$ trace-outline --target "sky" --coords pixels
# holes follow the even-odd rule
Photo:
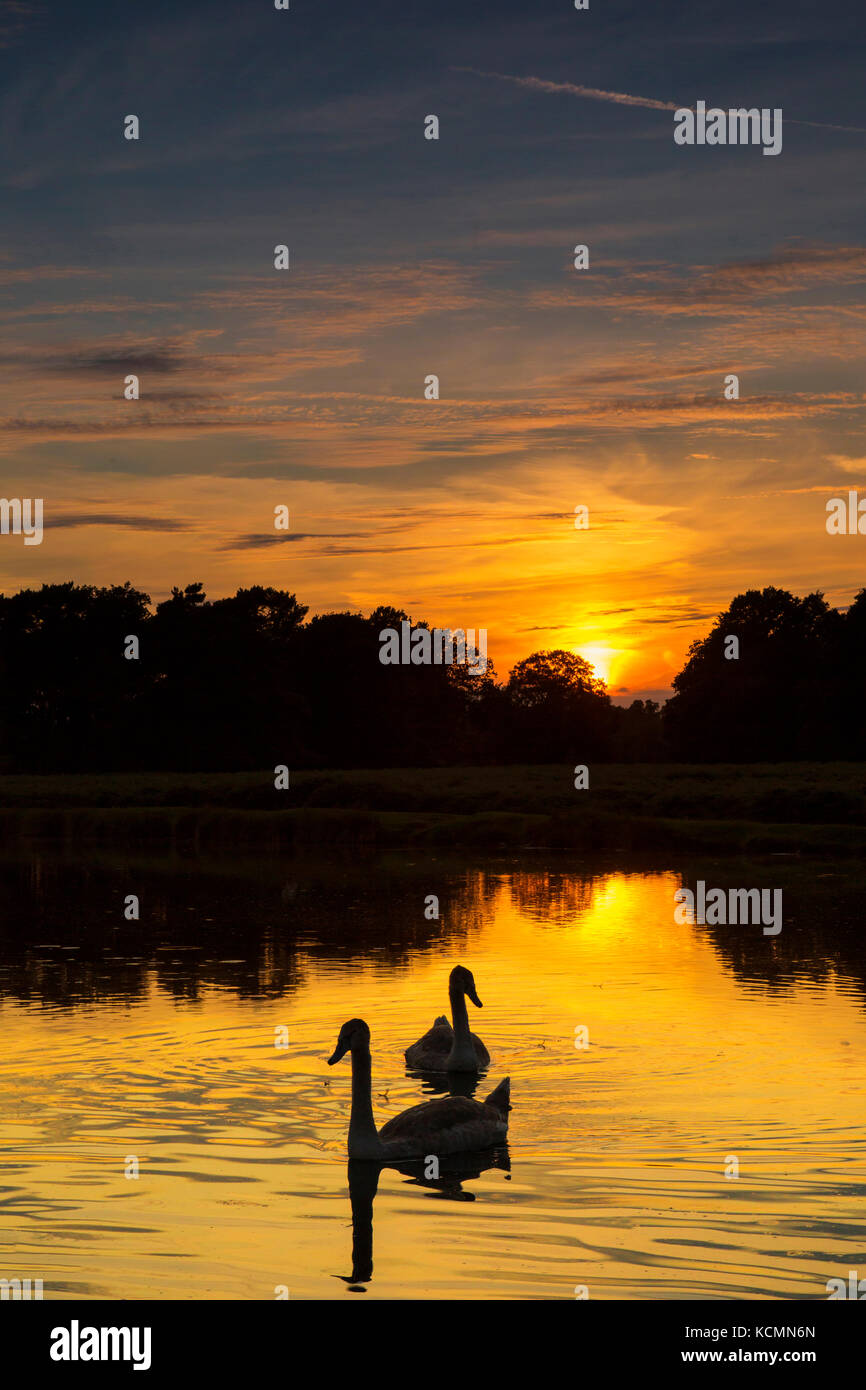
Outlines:
[[[484,629],[499,678],[533,650],[567,647],[590,659],[618,700],[665,695],[688,650],[739,591],[772,584],[845,606],[866,582],[862,537],[826,534],[826,501],[864,485],[864,194],[866,26],[851,3],[591,0],[585,12],[566,0],[411,3],[292,0],[287,12],[261,0],[128,5],[0,0],[0,394],[3,496],[44,499],[43,544],[0,535],[0,591],[62,581],[135,584],[158,602],[175,586],[202,580],[211,599],[255,583],[287,588],[314,612],[396,606],[435,626]],[[783,150],[675,144],[674,108],[707,106],[782,109]],[[290,269],[274,268],[274,246],[289,246]],[[290,530],[274,530],[275,507],[289,507]],[[140,399],[124,399],[126,375],[139,376]],[[589,268],[574,269],[575,245],[589,246]],[[123,138],[127,115],[139,116],[139,140]],[[739,376],[739,400],[725,399],[725,377]],[[429,375],[439,377],[439,400],[424,399]],[[424,137],[429,114],[439,117],[439,140]],[[589,528],[575,528],[575,507],[588,507]]]

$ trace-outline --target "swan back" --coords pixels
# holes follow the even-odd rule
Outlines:
[[[506,1077],[483,1103],[465,1096],[448,1096],[416,1105],[387,1122],[378,1134],[387,1155],[397,1157],[401,1155],[438,1156],[487,1148],[501,1142],[507,1134],[510,1090],[510,1082]]]

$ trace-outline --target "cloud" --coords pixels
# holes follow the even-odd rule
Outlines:
[[[714,618],[717,609],[666,598],[663,605],[656,605],[661,611],[653,612],[644,607],[638,608],[630,606],[613,608],[599,608],[590,610],[588,616],[594,618],[625,616],[639,617],[641,623],[659,625],[680,626]]]
[[[866,283],[866,246],[829,246],[804,242],[781,247],[768,257],[713,266],[695,266],[684,270],[673,266],[598,267],[592,278],[582,279],[581,283],[530,290],[528,300],[536,309],[572,308],[577,301],[583,308],[606,309],[655,314],[662,317],[695,316],[740,320],[750,319],[760,323],[758,338],[765,338],[768,330],[783,324],[786,337],[798,326],[811,337],[827,314],[858,321],[857,333],[861,336],[866,307],[847,296],[844,303],[782,304],[783,296]]]
[[[130,344],[113,344],[79,348],[59,352],[54,348],[20,349],[0,354],[0,363],[38,374],[45,371],[61,374],[101,375],[106,373],[163,375],[181,371],[188,363],[179,345],[169,343],[156,343],[152,346],[143,346],[140,341]]]
[[[223,550],[240,550],[262,548],[311,540],[339,540],[349,538],[369,538],[370,532],[328,533],[307,533],[299,532],[268,535],[249,533],[224,543],[219,548]]]
[[[797,124],[813,128],[831,130],[849,133],[861,133],[866,134],[866,128],[835,124],[826,123],[792,118],[786,118],[789,124]]]
[[[511,546],[536,543],[539,539],[536,534],[529,535],[468,540],[462,537],[452,540],[427,544],[405,545],[373,545],[368,547],[327,544],[320,547],[317,552],[321,557],[390,555],[428,551],[452,550],[465,551],[470,549]],[[289,535],[278,537],[255,535],[242,536],[233,541],[226,542],[219,548],[225,550],[248,549],[268,546],[275,541],[284,543],[289,540],[341,540],[355,536],[368,536],[372,533],[356,533],[348,532],[335,537],[326,533]]]
[[[108,274],[107,270],[88,267],[39,265],[35,266],[3,267],[0,271],[0,286],[13,286],[19,284],[43,283],[47,281],[60,281],[82,279],[105,280]]]
[[[49,511],[46,515],[46,529],[56,529],[98,526],[123,527],[139,531],[166,531],[177,532],[191,529],[188,523],[176,519],[151,516],[132,516],[116,513],[82,513],[68,512],[53,516]]]
[[[757,260],[734,262],[701,272],[697,281],[698,292],[730,294],[762,293],[783,294],[821,284],[846,284],[866,281],[866,246],[824,246],[806,243],[781,247],[769,257]]]
[[[580,84],[554,82],[532,76],[517,76],[475,69],[468,67],[453,67],[453,71],[468,72],[480,77],[491,78],[512,83],[528,89],[556,93],[560,93],[627,106],[658,110],[675,111],[683,108],[681,103],[665,102],[654,99],[589,87]]]
[[[602,101],[625,106],[668,111],[695,110],[686,103],[664,101],[624,93],[589,87],[579,84],[556,82],[531,76],[520,76],[481,70],[469,67],[452,67],[453,71],[470,73],[480,77],[491,78],[512,83],[530,90],[567,94],[593,100]],[[841,125],[784,117],[786,122],[820,129],[866,134],[866,128]]]
[[[866,393],[853,391],[756,392],[731,403],[721,393],[670,393],[575,397],[574,387],[546,398],[457,400],[436,403],[436,427],[443,442],[456,433],[460,447],[424,456],[431,416],[429,402],[353,393],[345,403],[330,395],[328,409],[320,410],[315,395],[264,407],[241,400],[226,402],[216,411],[148,410],[144,398],[134,408],[117,400],[115,415],[103,418],[38,417],[8,416],[0,419],[0,430],[8,444],[16,435],[44,440],[173,439],[198,432],[215,436],[241,432],[275,442],[274,461],[242,466],[236,475],[342,480],[361,484],[376,478],[404,486],[418,470],[424,483],[464,470],[471,459],[474,471],[519,464],[526,453],[573,448],[598,433],[646,428],[739,429],[862,411],[866,405]],[[292,460],[280,459],[276,448],[292,447]],[[170,472],[202,471],[198,462],[193,469],[171,467]],[[225,471],[215,461],[206,471]],[[147,471],[154,471],[157,461],[151,457]],[[391,454],[394,461],[382,461],[383,451]],[[343,461],[350,450],[353,461]]]
[[[171,349],[147,351],[118,347],[113,349],[87,350],[60,357],[49,363],[50,369],[59,372],[102,374],[108,372],[163,374],[178,372],[184,366],[183,360],[177,352]]]
[[[22,0],[1,0],[0,5],[0,49],[11,46],[29,26],[29,22],[43,18],[44,7]]]
[[[829,454],[828,460],[839,467],[844,471],[863,475],[866,471],[866,457],[853,457],[837,454]]]

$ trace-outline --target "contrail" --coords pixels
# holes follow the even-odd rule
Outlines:
[[[668,102],[568,83],[559,83],[532,77],[522,77],[479,70],[469,67],[456,67],[451,70],[472,73],[478,76],[498,79],[536,90],[567,93],[581,97],[611,102],[616,104],[654,109],[675,111],[681,108],[675,103]]]
[[[816,122],[785,117],[786,124],[794,123],[815,128],[840,131],[852,133],[862,133],[866,134],[866,128],[848,126]]]
[[[469,67],[452,67],[453,71],[471,73],[477,76],[505,81],[529,89],[550,92],[566,93],[580,97],[622,105],[649,109],[671,111],[694,109],[685,103],[668,102],[576,84],[555,82],[531,76],[525,77],[480,70]],[[866,134],[866,128],[802,120],[785,117],[786,124],[798,124],[814,128]]]

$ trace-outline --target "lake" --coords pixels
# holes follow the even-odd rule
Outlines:
[[[862,942],[862,882],[854,868],[785,859],[654,863],[528,850],[499,856],[428,852],[219,859],[103,853],[94,849],[36,849],[0,860],[0,1151],[0,1277],[42,1279],[45,1299],[381,1299],[599,1299],[826,1299],[826,1280],[866,1266],[866,966]],[[430,1184],[416,1173],[354,1165],[351,1200],[346,1159],[350,1061],[327,1067],[342,1022],[362,1016],[372,1029],[373,1105],[379,1124],[432,1092],[423,1079],[407,1075],[402,1053],[448,1008],[447,975],[457,962],[471,967],[484,1008],[469,1013],[493,1060],[479,1096],[510,1075],[513,1105],[507,1149]],[[756,927],[676,924],[673,893],[700,877],[719,885],[784,889],[784,929],[772,938]],[[124,902],[139,897],[140,921],[125,920]],[[439,920],[424,917],[430,894],[439,898]]]

